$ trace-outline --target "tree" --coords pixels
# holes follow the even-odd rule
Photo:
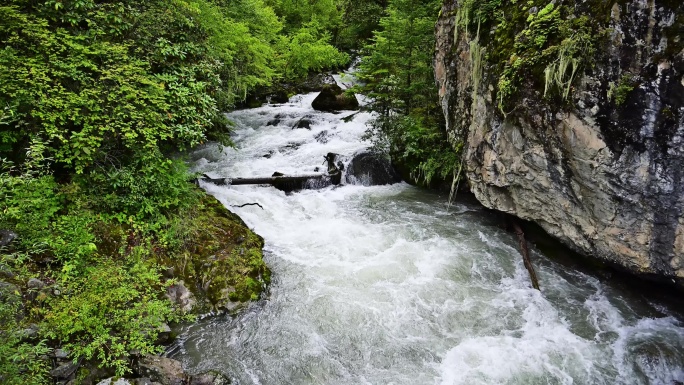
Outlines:
[[[434,25],[441,2],[434,0],[427,0],[418,2],[407,0],[390,0],[385,16],[378,21],[380,30],[375,32],[370,45],[365,48],[358,75],[364,84],[357,89],[371,98],[370,109],[378,113],[370,128],[370,133],[379,145],[387,150],[397,164],[403,168],[418,182],[429,184],[434,176],[444,179],[452,173],[457,161],[457,157],[452,147],[447,143],[443,129],[443,116],[439,106],[432,64],[434,48]]]

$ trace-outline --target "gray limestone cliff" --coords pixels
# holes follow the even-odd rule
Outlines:
[[[524,2],[507,9],[500,2],[483,0],[480,4],[491,4],[491,17],[472,22],[479,14],[464,8],[473,6],[473,0],[445,0],[436,29],[437,38],[435,75],[451,141],[464,141],[464,168],[473,193],[486,206],[536,223],[570,247],[582,253],[619,265],[636,274],[684,285],[684,41],[684,2],[677,0],[564,1]],[[543,63],[544,55],[574,39],[575,35],[561,36],[560,22],[580,24],[579,20],[587,21],[590,48],[561,75],[568,89],[546,92],[550,83],[547,72],[553,62]],[[535,21],[550,17],[541,13],[561,8],[556,21],[534,25]],[[505,105],[501,106],[502,94],[510,84],[502,80],[513,79],[514,85]],[[526,45],[539,50],[539,60],[520,49]],[[536,43],[527,41],[536,34],[543,37]],[[529,62],[529,70],[518,70]]]

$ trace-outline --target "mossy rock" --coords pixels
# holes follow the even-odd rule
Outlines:
[[[238,216],[231,212],[212,196],[207,195],[201,199],[201,204],[194,210],[193,217],[184,232],[185,237],[183,241],[185,245],[179,253],[163,255],[161,263],[171,269],[176,279],[183,280],[198,300],[198,307],[192,312],[200,313],[235,309],[241,303],[252,300],[257,300],[270,280],[270,271],[263,260],[263,239],[248,228]]]

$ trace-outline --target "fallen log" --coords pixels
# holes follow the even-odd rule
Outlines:
[[[540,290],[539,283],[537,278],[536,273],[532,264],[529,256],[529,252],[526,239],[523,231],[517,222],[514,222],[513,225],[515,232],[518,237],[524,264],[529,274],[532,284],[535,289]]]
[[[321,188],[336,184],[331,176],[326,174],[316,174],[288,176],[276,173],[277,176],[248,178],[214,178],[204,175],[203,181],[219,185],[271,185],[280,190],[287,192],[304,189],[314,189]]]

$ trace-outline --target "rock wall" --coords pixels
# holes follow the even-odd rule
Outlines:
[[[498,25],[479,31],[481,38],[459,25],[459,9],[466,0],[445,0],[436,29],[437,39],[435,62],[436,80],[451,140],[465,142],[465,169],[472,191],[485,206],[535,222],[574,250],[621,266],[637,274],[684,285],[684,44],[684,2],[677,0],[623,0],[613,3],[605,2],[606,16],[592,14],[588,1],[554,1],[580,14],[592,15],[602,31],[591,63],[584,63],[566,100],[544,97],[543,77],[523,84],[511,112],[504,113],[497,107],[498,89],[502,65],[487,59],[503,48],[496,45],[502,39],[486,38],[495,34]],[[472,40],[481,41],[483,63],[478,63]],[[618,87],[626,78],[629,83],[621,91]]]

